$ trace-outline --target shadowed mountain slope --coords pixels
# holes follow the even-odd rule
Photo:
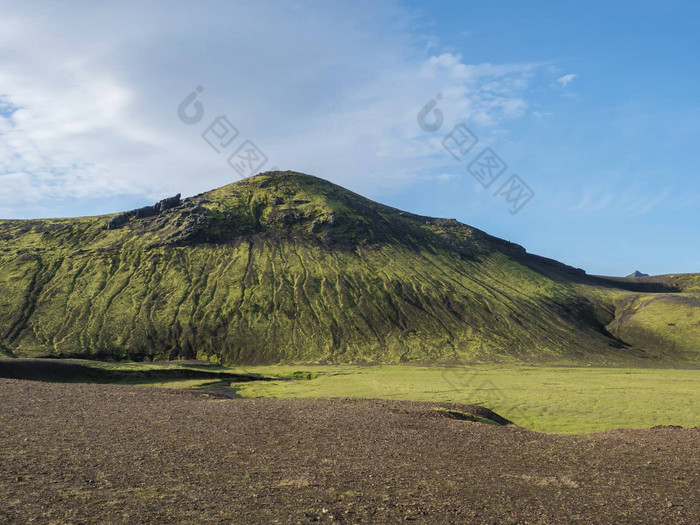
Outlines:
[[[629,300],[642,294],[675,297],[672,305],[697,316],[697,287],[679,294],[677,280],[653,284],[662,288],[647,293],[640,279],[613,280],[586,276],[584,272],[545,258],[527,254],[523,248],[452,220],[418,216],[378,204],[322,179],[292,172],[269,172],[184,200],[177,196],[140,210],[107,216],[66,219],[0,221],[0,353],[12,356],[59,356],[138,359],[213,358],[228,364],[288,362],[439,362],[628,363],[632,361],[698,362],[698,326],[684,327],[683,344],[667,334],[655,334],[652,345],[636,331],[627,341]]]

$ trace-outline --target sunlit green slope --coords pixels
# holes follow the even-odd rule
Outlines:
[[[628,284],[587,277],[582,271],[526,253],[522,248],[455,221],[418,216],[381,205],[321,179],[292,172],[268,172],[162,208],[124,215],[72,219],[0,221],[0,353],[17,356],[92,356],[104,358],[219,358],[226,363],[321,362],[438,362],[513,361],[547,363],[626,363],[634,360],[675,362],[699,360],[700,352],[687,345],[676,352],[661,334],[662,345],[628,344],[618,321],[627,296],[639,294],[624,289]],[[684,329],[686,342],[699,335],[698,326]]]

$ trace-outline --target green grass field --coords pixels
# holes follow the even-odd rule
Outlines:
[[[295,372],[310,372],[311,379],[282,380],[239,384],[240,394],[245,397],[352,397],[482,404],[523,427],[537,431],[563,433],[580,433],[618,428],[647,428],[660,425],[700,426],[700,370],[524,367],[508,367],[486,366],[450,368],[417,367],[396,365],[371,367],[294,366],[277,366],[238,368],[236,372],[256,373],[266,376],[290,376]]]
[[[672,369],[552,367],[485,365],[462,367],[422,367],[406,365],[365,366],[347,365],[325,366],[315,365],[263,366],[228,368],[216,363],[179,361],[152,363],[38,360],[36,364],[75,364],[96,372],[87,374],[83,368],[67,373],[48,375],[42,380],[65,382],[97,382],[152,387],[199,390],[203,393],[233,397],[346,397],[473,404],[487,407],[521,427],[542,432],[565,433],[581,433],[619,428],[648,428],[659,425],[700,426],[700,369]],[[6,367],[15,360],[0,361]]]

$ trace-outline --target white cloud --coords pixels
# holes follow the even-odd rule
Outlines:
[[[542,112],[537,110],[533,110],[532,115],[539,119],[553,116],[553,112]]]
[[[0,212],[12,216],[31,216],[33,208],[50,210],[53,199],[132,195],[155,199],[173,193],[193,194],[237,180],[224,155],[217,155],[199,136],[213,118],[225,113],[241,132],[238,142],[249,137],[267,154],[271,166],[316,174],[370,195],[415,182],[425,173],[439,173],[449,161],[439,142],[457,121],[467,120],[487,129],[524,114],[527,107],[526,92],[539,66],[535,64],[469,64],[459,53],[422,54],[426,37],[409,32],[413,19],[392,2],[339,2],[332,5],[265,0],[211,1],[204,7],[180,0],[148,3],[130,0],[118,3],[1,2],[7,27],[0,35],[0,136]],[[186,126],[176,118],[176,107],[200,83],[206,118],[198,125]],[[425,133],[416,123],[417,112],[438,92],[444,94],[438,105],[446,120],[439,132]]]
[[[450,173],[441,173],[434,176],[433,179],[441,182],[445,182],[453,180],[457,178],[456,174]]]
[[[557,79],[557,82],[561,84],[562,86],[566,86],[572,82],[578,75],[574,73],[570,73],[563,76]]]
[[[585,215],[624,217],[636,217],[645,215],[662,207],[668,209],[672,204],[670,198],[674,195],[669,188],[651,190],[643,185],[629,184],[622,186],[610,184],[596,184],[581,188],[577,193],[569,189],[558,195],[550,195],[549,201],[550,205],[566,209],[576,214]],[[687,204],[691,205],[696,200],[690,199]]]

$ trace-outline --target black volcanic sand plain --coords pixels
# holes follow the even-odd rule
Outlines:
[[[700,429],[670,428],[610,431],[577,436],[536,433],[511,425],[483,424],[447,417],[457,415],[503,421],[484,408],[431,403],[336,399],[224,399],[196,392],[127,386],[0,380],[0,523],[399,523],[485,523],[498,524],[633,523],[700,524]]]

